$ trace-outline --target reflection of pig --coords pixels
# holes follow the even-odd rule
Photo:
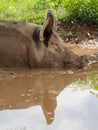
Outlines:
[[[30,23],[17,22],[5,21],[1,21],[0,24],[0,67],[27,67],[34,68],[38,67],[45,68],[52,68],[56,67],[60,68],[65,67],[71,67],[80,68],[84,67],[87,63],[87,58],[84,56],[79,56],[75,54],[68,50],[69,49],[65,47],[63,42],[54,30],[55,26],[55,18],[51,11],[48,11],[47,16],[43,25],[37,25]]]
[[[44,70],[32,70],[28,71],[19,69],[21,70],[14,69],[14,73],[15,71],[17,74],[17,76],[15,78],[11,77],[0,77],[0,110],[16,109],[20,109],[32,107],[40,105],[46,118],[47,123],[50,124],[53,122],[54,118],[54,112],[57,106],[57,99],[58,95],[62,92],[64,88],[75,81],[79,80],[80,79],[86,79],[86,73],[82,71],[83,72],[73,74],[71,75],[66,74],[68,75],[63,74],[64,72],[65,71],[57,70],[50,71],[46,69]],[[2,113],[0,113],[2,116],[6,118],[6,114],[2,115]],[[7,75],[8,74],[11,72],[7,71]],[[13,117],[11,115],[12,119],[13,121]],[[2,73],[1,70],[0,73]],[[36,117],[31,117],[34,118]]]

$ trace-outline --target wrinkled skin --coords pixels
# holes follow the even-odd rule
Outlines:
[[[36,67],[45,68],[63,68],[61,67],[70,68],[82,68],[86,66],[88,61],[87,60],[86,56],[79,56],[70,51],[69,49],[65,47],[62,39],[57,35],[56,31],[54,31],[56,26],[56,21],[54,16],[52,12],[48,10],[46,18],[43,25],[38,25],[30,23],[19,22],[11,21],[1,21],[0,24],[0,67],[21,67],[38,68]]]

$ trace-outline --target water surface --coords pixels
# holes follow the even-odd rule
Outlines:
[[[56,130],[73,130],[97,130],[98,128],[98,122],[97,124],[98,118],[98,64],[96,64],[86,69],[88,70],[75,71],[75,74],[71,71],[59,70],[48,70],[44,69],[40,70],[41,69],[33,70],[18,69],[4,70],[6,69],[1,70],[0,77],[0,130]]]

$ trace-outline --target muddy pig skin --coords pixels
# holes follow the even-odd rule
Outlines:
[[[72,52],[67,48],[65,46],[62,39],[60,38],[56,32],[56,19],[53,13],[54,12],[48,11],[44,22],[43,25],[38,25],[26,22],[10,21],[0,21],[0,67],[19,67],[38,68],[82,68],[86,66],[88,61],[87,60],[86,56],[80,56]]]

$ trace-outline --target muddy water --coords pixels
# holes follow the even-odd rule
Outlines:
[[[43,70],[38,69],[36,70],[14,69],[4,69],[0,70],[0,130],[66,130],[94,130],[92,129],[97,130],[98,128],[98,72],[98,64],[96,64],[86,69],[88,70],[74,71],[76,72],[71,71],[59,70],[49,70],[41,69]]]

